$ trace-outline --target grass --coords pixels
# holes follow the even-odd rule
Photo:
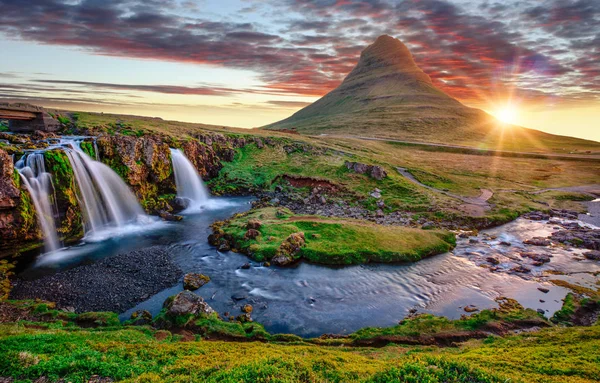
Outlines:
[[[303,259],[314,263],[338,265],[345,265],[372,262],[399,262],[416,261],[430,255],[446,252],[453,248],[455,244],[454,234],[445,231],[425,230],[396,226],[384,226],[358,220],[327,219],[311,216],[294,215],[287,209],[263,208],[238,216],[218,227],[224,234],[232,237],[234,246],[259,261],[270,260],[277,252],[283,242],[291,233],[303,232],[306,243],[295,256],[296,259]],[[260,236],[255,239],[246,239],[247,225],[249,220],[258,220],[262,223],[259,229]]]

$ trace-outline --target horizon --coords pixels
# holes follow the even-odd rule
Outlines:
[[[5,11],[0,16],[0,47],[9,59],[0,63],[0,101],[23,102],[59,109],[145,116],[177,121],[246,128],[259,127],[286,118],[335,88],[357,63],[361,51],[383,34],[400,39],[410,50],[417,64],[432,78],[434,85],[466,105],[481,109],[509,123],[554,134],[600,141],[600,130],[591,123],[600,119],[600,71],[597,64],[600,54],[595,33],[600,25],[598,12],[591,1],[550,2],[533,6],[516,2],[503,3],[483,2],[476,6],[464,1],[427,1],[274,2],[255,3],[239,0],[212,2],[175,0],[145,4],[136,0],[121,0],[108,3],[95,1],[34,0],[23,13],[18,1],[0,0],[0,7]]]

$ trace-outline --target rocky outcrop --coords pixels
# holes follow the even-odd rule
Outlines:
[[[377,180],[381,180],[387,177],[387,173],[381,166],[375,165],[369,165],[357,162],[346,161],[344,165],[345,165],[347,169],[359,174],[366,174],[373,178]]]
[[[183,316],[187,315],[202,316],[213,314],[215,311],[206,303],[202,297],[186,290],[177,294],[177,295],[166,300],[164,306],[166,309],[166,315],[172,317]]]
[[[12,253],[13,247],[17,245],[22,248],[26,248],[28,243],[35,243],[41,241],[41,235],[36,223],[35,209],[33,203],[29,194],[21,184],[21,180],[18,173],[14,168],[11,156],[5,151],[0,148],[0,248],[3,252]]]
[[[293,233],[288,236],[280,246],[275,255],[272,259],[271,263],[278,266],[284,266],[288,265],[292,263],[296,260],[296,256],[300,250],[305,244],[305,240],[304,233],[299,232],[297,233]]]

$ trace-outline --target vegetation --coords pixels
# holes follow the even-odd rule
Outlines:
[[[62,379],[73,382],[86,382],[93,375],[129,382],[169,382],[192,381],[215,382],[398,382],[592,382],[600,379],[600,367],[597,350],[600,345],[600,326],[563,328],[555,327],[503,337],[488,337],[446,347],[410,345],[409,339],[433,334],[471,332],[484,328],[505,328],[512,323],[535,320],[545,323],[536,313],[522,308],[505,299],[497,310],[489,310],[455,321],[424,315],[406,320],[400,325],[390,329],[365,329],[349,336],[346,343],[333,345],[322,339],[304,340],[292,335],[270,335],[256,323],[223,322],[214,316],[187,320],[183,327],[172,326],[167,330],[144,326],[120,325],[112,313],[73,314],[55,310],[50,303],[26,301],[0,303],[0,315],[18,309],[14,317],[21,320],[0,324],[0,376],[11,377],[17,382],[30,382],[42,376],[51,381]],[[383,348],[356,347],[356,340],[372,339],[384,334],[407,336],[397,344],[390,344]],[[160,316],[154,322],[161,323]]]
[[[311,262],[325,264],[356,264],[370,262],[397,262],[416,261],[424,257],[449,251],[455,244],[454,234],[448,232],[435,230],[425,230],[396,226],[383,226],[360,220],[326,219],[322,217],[295,215],[289,210],[270,207],[251,211],[251,213],[238,215],[226,222],[215,225],[215,232],[221,233],[227,238],[231,238],[235,247],[259,261],[270,260],[277,255],[286,239],[293,233],[303,233],[305,242],[298,252],[293,254],[294,259],[304,259]],[[248,236],[249,221],[258,221],[261,225],[256,229],[260,234],[255,239]]]

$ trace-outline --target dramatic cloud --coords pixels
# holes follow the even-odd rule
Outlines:
[[[222,96],[242,92],[268,92],[310,96],[320,96],[335,87],[354,66],[362,49],[379,35],[385,33],[399,38],[409,46],[417,62],[432,78],[437,86],[459,99],[475,103],[514,93],[537,100],[548,98],[555,100],[600,100],[600,12],[597,0],[553,0],[531,3],[516,1],[487,1],[477,4],[439,0],[366,0],[362,1],[344,0],[274,0],[240,10],[241,15],[267,15],[246,23],[243,16],[237,22],[228,17],[218,18],[203,16],[197,3],[192,1],[92,0],[29,0],[25,6],[22,0],[0,0],[0,32],[9,38],[84,49],[95,54],[211,65],[253,70],[264,84],[261,90],[238,90],[226,88],[90,83],[66,81],[64,85],[109,89],[179,94]]]

